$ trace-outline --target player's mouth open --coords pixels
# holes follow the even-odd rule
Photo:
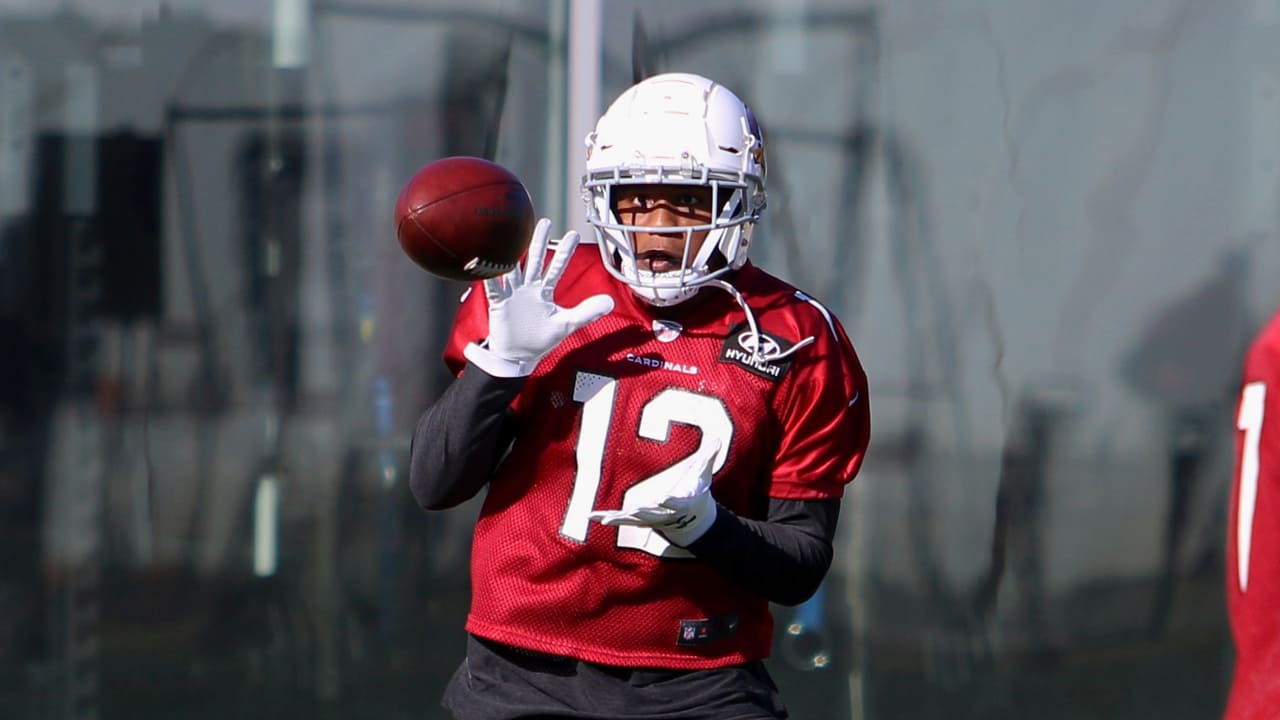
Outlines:
[[[640,269],[656,273],[663,273],[680,270],[681,265],[681,259],[679,255],[658,250],[650,250],[640,253],[637,257],[637,264]]]

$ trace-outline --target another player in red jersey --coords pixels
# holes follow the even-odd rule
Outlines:
[[[816,592],[830,565],[843,487],[857,474],[870,437],[866,376],[840,322],[820,302],[749,263],[746,253],[766,198],[762,134],[751,112],[731,91],[699,75],[665,74],[638,83],[613,102],[589,137],[583,190],[600,251],[579,244],[572,231],[549,247],[549,221],[538,223],[525,267],[476,285],[464,297],[444,359],[458,377],[422,416],[412,445],[411,485],[418,501],[428,510],[452,507],[487,489],[473,539],[468,654],[447,689],[444,704],[459,719],[546,718],[785,718],[788,714],[761,660],[769,655],[773,626],[768,603],[799,604]]]
[[[1236,663],[1225,720],[1258,720],[1275,718],[1280,711],[1280,316],[1278,312],[1256,338],[1247,355],[1237,417],[1235,479],[1231,496],[1226,558],[1227,605],[1236,651]]]

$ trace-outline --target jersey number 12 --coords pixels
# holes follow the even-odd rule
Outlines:
[[[573,400],[584,404],[576,449],[577,472],[568,506],[560,531],[561,535],[584,543],[590,524],[588,517],[596,500],[617,393],[617,378],[579,371],[575,379]],[[685,424],[701,430],[701,442],[690,455],[695,454],[715,440],[719,440],[721,449],[713,463],[712,472],[717,472],[725,464],[734,424],[720,399],[678,388],[667,388],[654,395],[642,408],[638,433],[640,437],[666,443],[672,424]],[[688,551],[672,545],[657,532],[646,528],[622,526],[618,528],[618,547],[637,549],[661,557],[693,557]],[[635,493],[643,493],[651,484],[670,485],[671,473],[680,471],[677,463],[633,485],[624,494],[623,507]]]

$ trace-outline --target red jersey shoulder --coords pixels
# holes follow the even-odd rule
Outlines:
[[[790,343],[802,342],[811,336],[817,350],[830,349],[833,344],[839,346],[856,360],[856,354],[839,319],[820,301],[797,287],[749,263],[733,279],[733,284],[742,292],[757,315],[757,321],[764,331],[783,336]]]
[[[837,317],[821,303],[789,283],[748,265],[733,282],[748,299],[763,332],[777,335],[793,346],[803,343],[788,360],[791,371],[775,406],[781,431],[771,474],[770,497],[787,499],[808,499],[840,497],[844,486],[857,475],[870,438],[870,415],[866,376],[853,347]]]
[[[808,303],[810,297],[791,284],[749,263],[731,281],[747,299],[761,325],[772,329],[776,332],[802,331],[811,336],[823,318],[822,313]]]
[[[1280,312],[1276,312],[1270,319],[1258,335],[1251,346],[1247,356],[1246,365],[1246,380],[1253,380],[1273,378],[1280,374]]]

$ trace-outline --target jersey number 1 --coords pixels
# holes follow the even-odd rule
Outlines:
[[[596,499],[615,404],[618,381],[614,378],[580,371],[575,378],[573,400],[584,404],[576,450],[577,471],[569,503],[560,531],[563,536],[585,543],[590,522],[588,518]],[[725,463],[733,431],[731,419],[721,400],[679,388],[667,388],[657,393],[642,408],[638,433],[640,437],[666,443],[672,424],[690,425],[701,430],[701,440],[693,455],[718,438],[721,449],[713,463],[712,472],[717,472]],[[619,526],[617,546],[636,549],[661,557],[693,557],[688,551],[672,545],[658,533],[648,528]],[[671,466],[638,482],[624,493],[623,506],[637,493],[642,493],[652,484],[670,485],[672,472],[678,472],[679,460]]]
[[[1262,381],[1246,384],[1242,392],[1237,426],[1244,434],[1240,466],[1237,524],[1236,532],[1237,574],[1239,588],[1242,593],[1248,586],[1253,521],[1256,505],[1260,467],[1259,446],[1264,417],[1266,386]]]

